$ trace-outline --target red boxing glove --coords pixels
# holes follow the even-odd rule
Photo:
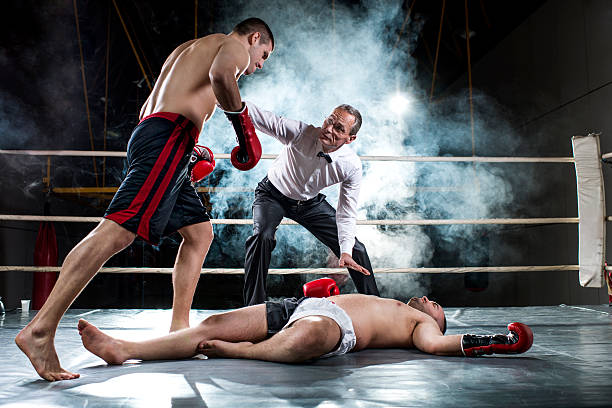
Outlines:
[[[508,324],[508,329],[510,332],[506,335],[501,334],[495,335],[473,335],[467,334],[463,335],[461,340],[462,350],[465,356],[474,357],[483,355],[496,353],[501,354],[517,354],[526,352],[533,345],[533,333],[529,326],[517,322]]]
[[[239,145],[234,148],[231,153],[231,162],[234,167],[240,170],[245,171],[252,169],[256,166],[261,157],[262,151],[261,145],[255,131],[245,103],[243,103],[243,107],[241,111],[237,112],[224,112],[232,124],[237,136],[237,141]]]
[[[332,296],[339,294],[339,289],[336,283],[333,279],[329,278],[322,278],[315,280],[311,281],[304,284],[303,287],[304,296],[309,297],[316,297],[320,298]]]
[[[207,176],[214,170],[215,164],[214,156],[212,152],[208,147],[200,145],[196,145],[193,150],[191,155],[189,164],[190,178],[193,183],[198,182]]]

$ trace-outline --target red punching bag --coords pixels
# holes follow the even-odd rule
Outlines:
[[[56,235],[54,227],[51,222],[41,222],[38,233],[35,246],[34,259],[35,266],[57,266],[58,260],[58,253]],[[58,272],[37,272],[34,274],[33,291],[33,298],[32,309],[36,310],[40,310],[53,288],[58,276]]]
[[[608,270],[607,268],[608,268],[607,262],[605,262],[604,265],[604,275],[606,279],[607,286],[609,298],[609,305],[612,306],[612,270]]]

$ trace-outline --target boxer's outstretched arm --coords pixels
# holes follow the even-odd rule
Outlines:
[[[476,357],[488,354],[520,354],[529,350],[533,343],[533,333],[530,327],[522,323],[516,322],[508,324],[508,334],[480,335],[469,334],[444,336],[440,331],[438,325],[433,321],[426,320],[417,324],[413,332],[413,344],[420,350],[431,354],[442,355]]]
[[[462,336],[460,335],[448,335],[446,336],[442,334],[437,323],[433,319],[420,322],[417,323],[413,332],[413,343],[416,348],[424,352],[437,355],[454,356],[462,356],[461,340]]]

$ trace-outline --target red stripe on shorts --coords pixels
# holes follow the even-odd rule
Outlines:
[[[187,145],[188,138],[183,138],[177,151],[172,160],[170,167],[164,176],[149,205],[146,209],[138,228],[138,234],[143,237],[149,237],[149,226],[151,217],[159,204],[173,176],[175,171],[185,152]]]
[[[177,126],[174,130],[155,163],[149,175],[128,208],[123,210],[109,215],[106,217],[120,224],[122,224],[133,217],[139,212],[154,185],[156,180],[168,159],[175,143],[177,139],[181,134],[183,130],[183,126]],[[146,235],[141,235],[145,240],[149,240],[148,229],[148,220],[147,220]],[[140,235],[141,226],[144,221],[144,218],[140,223],[138,231]],[[177,155],[174,159],[173,164],[177,157],[182,157]],[[184,146],[182,150],[184,151]]]

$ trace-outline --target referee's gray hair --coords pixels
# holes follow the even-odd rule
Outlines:
[[[336,109],[341,109],[352,115],[355,119],[355,123],[354,124],[351,128],[349,134],[352,135],[356,135],[360,128],[362,123],[362,118],[360,112],[355,108],[350,105],[346,104],[342,104],[338,106],[337,105]]]

